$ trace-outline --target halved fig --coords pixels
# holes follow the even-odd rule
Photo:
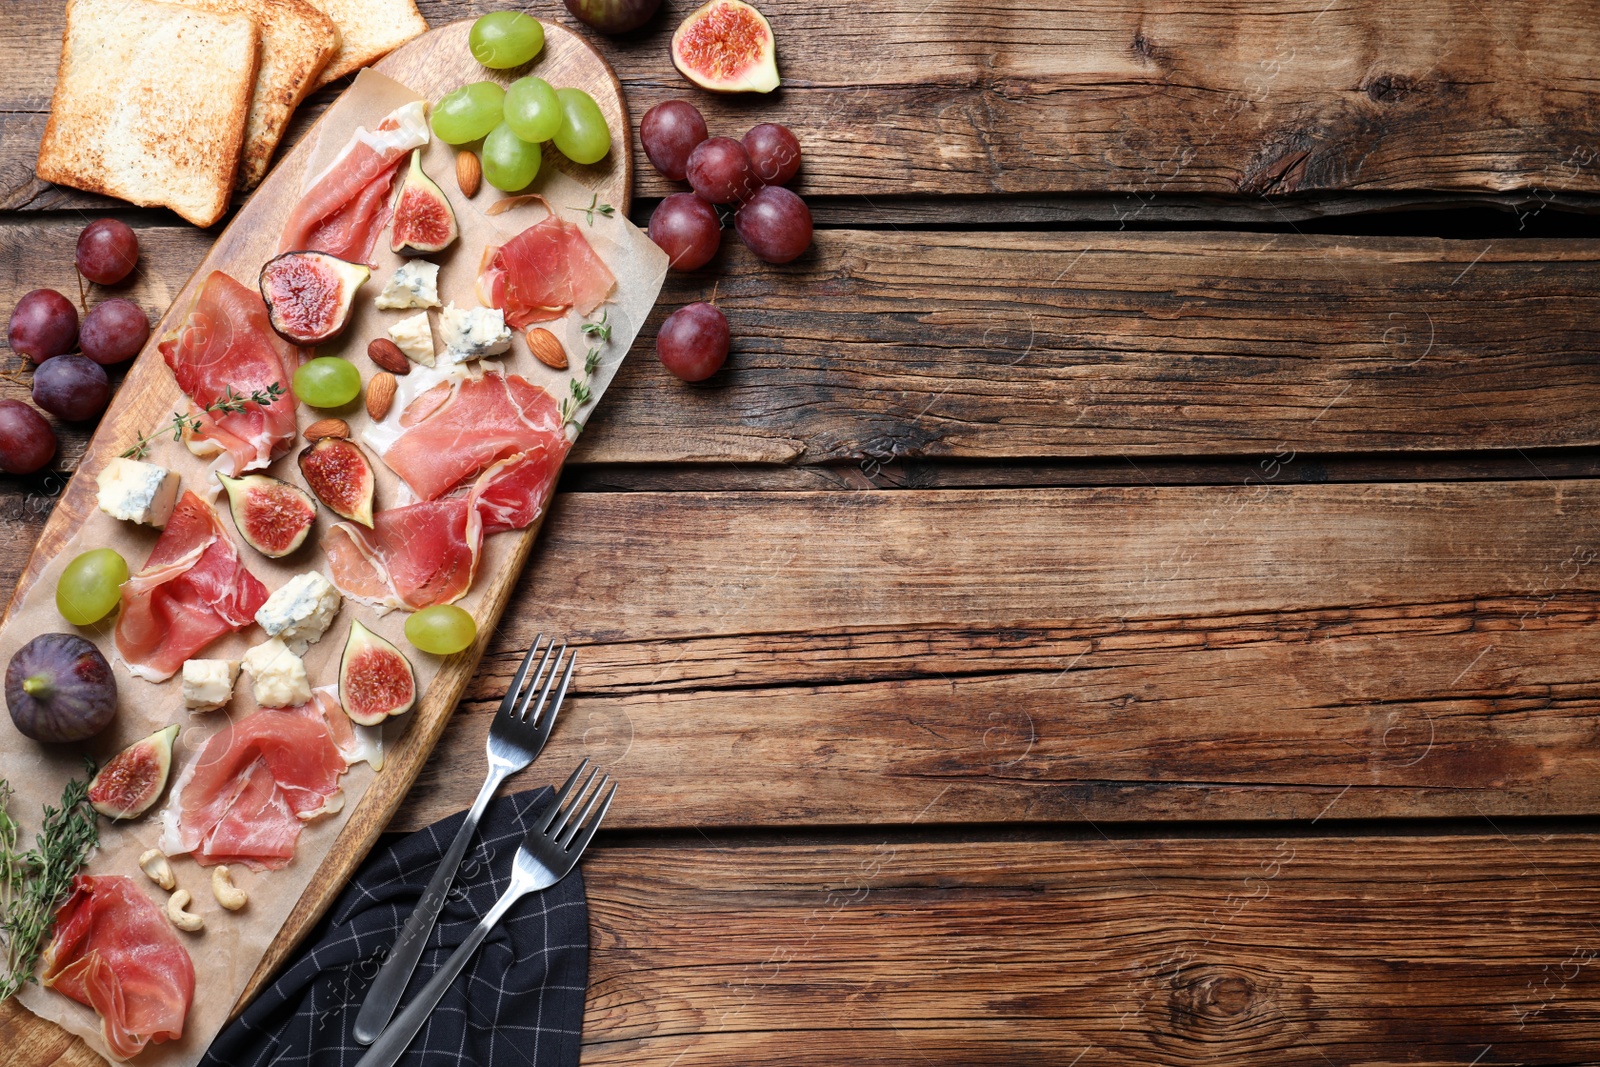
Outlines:
[[[375,482],[373,469],[361,449],[347,438],[323,437],[301,451],[298,460],[302,474],[312,491],[324,504],[341,517],[371,528]]]
[[[422,171],[420,149],[412,151],[410,165],[396,198],[391,233],[391,250],[398,254],[428,254],[442,251],[458,237],[459,231],[455,215],[443,190]]]
[[[305,540],[316,518],[316,499],[296,486],[266,475],[254,474],[236,478],[218,473],[219,478],[228,494],[232,516],[241,535],[249,545],[268,557],[277,558],[293,553]]]
[[[282,336],[296,345],[315,345],[338,336],[349,323],[356,291],[370,276],[370,269],[365,265],[346,261],[325,253],[292,251],[277,256],[267,262],[260,272],[259,287],[267,306],[271,325]]]
[[[371,726],[410,710],[414,703],[416,692],[415,677],[409,661],[392,643],[369,630],[357,621],[353,620],[341,660],[338,689],[341,706],[354,723]]]
[[[773,33],[769,24],[759,11],[741,0],[710,0],[685,19],[673,35],[671,49],[674,64],[683,75],[698,86],[716,92],[769,92],[779,86]]]
[[[173,745],[180,727],[174,723],[125,748],[100,769],[91,782],[87,794],[92,807],[102,815],[115,820],[135,818],[145,813],[159,798],[166,785],[171,767]]]

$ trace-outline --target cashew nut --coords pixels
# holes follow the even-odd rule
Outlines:
[[[243,907],[247,901],[247,896],[244,891],[232,883],[228,866],[223,865],[213,869],[211,883],[214,896],[219,904],[227,910],[235,911]]]
[[[165,855],[158,849],[150,849],[141,855],[138,862],[141,869],[149,878],[164,890],[171,891],[175,886],[175,878],[171,867]]]
[[[174,925],[180,929],[189,932],[195,932],[204,928],[204,918],[184,910],[191,901],[191,894],[186,890],[179,889],[169,898],[166,908],[167,915]]]

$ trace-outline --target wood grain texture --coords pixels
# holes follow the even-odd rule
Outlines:
[[[538,523],[518,537],[518,548],[506,571],[483,584],[481,637],[444,667],[411,713],[407,728],[386,756],[385,769],[359,801],[331,849],[239,999],[238,1007],[248,1002],[339,893],[401,801],[449,719],[505,604],[539,529]],[[252,277],[263,258],[260,249],[282,226],[283,219],[299,196],[299,175],[315,140],[306,137],[263,184],[246,209],[229,224],[186,284],[154,280],[148,263],[132,291],[148,300],[173,290],[172,307],[154,327],[153,340],[175,325],[206,273],[219,268],[240,277]],[[170,402],[171,376],[152,340],[132,365],[86,449],[96,465],[119,450],[137,433],[157,423]],[[465,43],[467,23],[441,29],[402,48],[379,65],[379,70],[425,94],[436,94],[460,81],[462,70],[472,64]],[[565,84],[580,85],[590,92],[614,126],[626,126],[627,114],[617,83],[601,59],[579,37],[553,26],[547,35],[545,66]],[[96,506],[93,479],[76,477],[65,485],[16,584],[15,598],[25,593],[80,520]],[[630,165],[624,148],[587,171],[600,196],[625,210],[630,201]],[[176,244],[192,250],[190,234],[172,236]],[[38,1047],[55,1048],[46,1037]],[[37,1025],[53,1031],[53,1025],[38,1020]]]
[[[911,824],[936,800],[941,822],[1016,823],[1189,819],[1277,819],[1592,814],[1599,804],[1592,650],[1600,629],[1600,481],[1456,483],[928,492],[571,494],[559,498],[530,568],[453,726],[392,826],[413,829],[468,805],[482,774],[482,742],[493,706],[535,632],[562,634],[582,646],[573,690],[540,767],[561,768],[589,755],[628,784],[607,825],[633,828]],[[535,768],[511,784],[526,789],[556,772]]]
[[[705,463],[846,464],[872,470],[908,458],[982,460],[1468,449],[1526,450],[1600,443],[1600,241],[1484,241],[1234,234],[1064,234],[825,231],[811,254],[784,269],[759,265],[731,237],[716,262],[718,298],[735,332],[730,367],[703,386],[687,387],[665,374],[651,355],[653,331],[666,313],[706,294],[712,274],[669,275],[656,314],[573,453],[574,464]],[[40,284],[75,291],[70,252],[79,222],[0,224],[0,307]],[[141,228],[145,254],[137,297],[153,308],[180,289],[204,242],[187,227]],[[26,376],[0,383],[0,395],[22,395]],[[83,431],[69,429],[66,462],[70,464]]]
[[[585,865],[594,949],[583,1062],[651,1067],[763,1064],[1160,1064],[1575,1064],[1600,1059],[1600,949],[1591,920],[1600,899],[1600,840],[1592,836],[1498,837],[1486,825],[1483,836],[1403,839],[1274,837],[1239,840],[1103,840],[917,844],[889,838],[857,844],[767,848],[605,849]]]
[[[716,131],[738,133],[758,120],[779,119],[797,131],[807,152],[800,189],[822,195],[970,194],[1105,191],[1262,195],[1318,190],[1600,191],[1594,144],[1600,129],[1592,72],[1600,61],[1589,5],[1580,0],[1479,3],[1474,0],[1424,0],[1399,9],[1372,1],[1327,7],[1292,3],[1051,0],[1021,8],[962,0],[871,0],[846,6],[771,0],[762,6],[776,32],[784,88],[771,99],[716,98],[692,89],[671,66],[666,42],[686,7],[672,7],[642,33],[595,41],[622,75],[636,114],[665,98],[693,96]],[[63,203],[32,176],[32,164],[52,88],[60,25],[60,5],[49,0],[21,0],[8,6],[13,27],[0,44],[8,76],[0,93],[0,208]],[[436,25],[496,7],[494,3],[421,0],[422,13]],[[642,174],[641,195],[661,195],[672,186],[653,174]]]

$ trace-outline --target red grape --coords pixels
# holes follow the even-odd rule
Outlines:
[[[725,362],[729,348],[730,335],[727,320],[721,311],[709,303],[699,302],[678,309],[664,321],[657,335],[656,347],[658,358],[671,373],[687,382],[701,381],[716,373]]]
[[[804,201],[796,194],[782,186],[765,186],[740,207],[735,215],[735,229],[742,241],[760,258],[770,263],[787,263],[802,254],[811,244],[813,231],[812,216]]]
[[[721,225],[716,209],[693,193],[677,193],[666,197],[651,215],[648,231],[650,238],[669,255],[670,265],[674,270],[691,271],[700,268],[712,259],[720,245]]]
[[[104,285],[110,285],[122,281],[136,266],[139,255],[139,243],[133,230],[124,223],[113,219],[99,219],[90,223],[81,233],[76,245],[76,262],[79,272],[90,281]]]
[[[724,204],[744,201],[753,193],[759,184],[755,177],[748,154],[740,142],[726,137],[711,137],[697,145],[688,157],[685,174],[696,194],[713,203]]]
[[[62,355],[41,364],[34,372],[31,397],[38,406],[64,420],[77,422],[92,420],[102,414],[109,402],[111,390],[105,370],[97,363],[83,355]]]
[[[701,112],[686,100],[669,100],[656,105],[646,112],[640,123],[640,140],[651,163],[665,176],[674,180],[684,180],[688,158],[692,151],[708,137],[708,129]]]
[[[149,337],[150,325],[145,313],[135,304],[123,298],[114,298],[98,304],[84,317],[79,333],[79,341],[82,353],[100,365],[112,365],[132,358],[138,353]]]
[[[57,445],[56,435],[50,425],[37,411],[20,401],[0,398],[0,471],[13,474],[31,474],[48,464],[55,454]]]
[[[565,6],[574,17],[599,32],[609,34],[625,33],[638,28],[648,22],[660,6],[661,0],[565,0]]]
[[[799,142],[790,130],[780,124],[764,123],[754,127],[743,136],[742,143],[751,161],[757,179],[765,184],[786,186],[800,166],[801,154]]]
[[[11,316],[7,341],[12,349],[38,363],[71,350],[78,333],[78,312],[66,297],[54,290],[40,289],[29,292],[18,303]]]

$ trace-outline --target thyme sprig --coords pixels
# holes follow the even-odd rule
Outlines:
[[[585,336],[605,343],[610,341],[612,329],[608,321],[608,311],[602,313],[601,319],[596,322],[586,322],[580,325],[580,330]]]
[[[36,961],[53,928],[55,915],[92,850],[99,844],[96,813],[88,801],[88,780],[72,779],[64,789],[59,808],[43,807],[43,821],[32,850],[19,852],[18,828],[7,809],[13,790],[0,779],[0,930],[6,941],[0,980],[0,1000],[10,997],[31,980]],[[87,777],[92,779],[95,767],[86,760]]]
[[[586,375],[592,376],[598,367],[600,360],[600,353],[598,348],[591,347],[586,354],[584,368]]]
[[[608,203],[602,203],[598,201],[598,193],[592,196],[591,204],[586,207],[573,205],[569,205],[569,210],[581,211],[585,213],[588,225],[593,226],[595,213],[610,219],[615,213],[615,207]]]
[[[221,415],[242,413],[251,402],[261,407],[269,406],[288,392],[282,384],[273,381],[265,390],[256,390],[247,395],[236,393],[231,386],[226,387],[222,396],[203,407],[205,413]],[[148,456],[154,439],[170,431],[173,441],[181,441],[184,430],[198,431],[202,424],[199,415],[187,413],[174,413],[170,421],[147,435],[140,432],[135,444],[120,454],[123,458],[143,459]]]
[[[570,397],[561,401],[560,412],[564,426],[574,422],[579,409],[592,398],[592,393],[587,383],[574,377],[570,382]]]

